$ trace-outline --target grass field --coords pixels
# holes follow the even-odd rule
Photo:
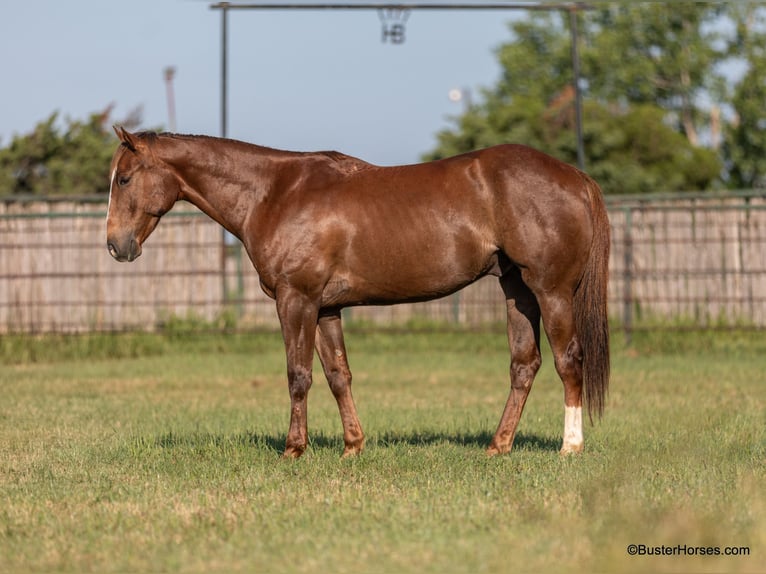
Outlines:
[[[559,457],[564,396],[547,351],[511,455],[489,458],[484,454],[509,390],[506,342],[498,333],[358,333],[347,335],[355,395],[369,442],[362,457],[341,460],[342,440],[337,410],[321,375],[316,377],[309,403],[310,449],[298,462],[279,459],[290,413],[279,334],[158,336],[128,335],[100,338],[1,340],[0,461],[0,572],[331,572],[335,573],[624,572],[766,572],[766,337],[759,333],[744,335],[658,334],[639,338],[629,350],[614,341],[612,385],[604,420],[586,429],[586,451],[579,456]],[[707,556],[695,547],[749,547],[749,556]],[[641,545],[677,555],[628,555],[629,544]]]

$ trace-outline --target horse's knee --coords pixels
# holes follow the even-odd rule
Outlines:
[[[534,379],[541,365],[541,355],[537,352],[527,357],[513,357],[511,365],[511,385],[513,389],[524,390],[528,390],[531,386]]]
[[[288,383],[290,395],[293,401],[301,401],[305,400],[312,385],[312,375],[311,370],[301,366],[299,366],[288,369]]]

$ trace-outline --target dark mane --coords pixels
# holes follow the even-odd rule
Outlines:
[[[256,148],[261,151],[276,154],[296,155],[306,157],[316,157],[328,160],[336,168],[348,173],[371,167],[373,165],[358,158],[336,151],[290,151],[262,146],[229,138],[223,138],[206,135],[186,134],[167,132],[158,132],[151,130],[145,130],[133,134],[138,138],[152,145],[159,137],[185,141],[194,140],[206,140],[220,142],[224,142]]]
[[[226,139],[224,138],[217,138],[207,135],[187,134],[183,134],[168,132],[157,132],[153,130],[146,130],[134,133],[134,135],[139,138],[151,142],[155,141],[159,137],[184,140],[195,139]],[[228,140],[231,141],[238,141],[236,140]]]

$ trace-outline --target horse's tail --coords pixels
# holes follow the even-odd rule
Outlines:
[[[595,413],[598,417],[602,416],[609,382],[610,366],[609,330],[607,307],[607,288],[610,245],[610,228],[607,212],[600,188],[594,180],[583,174],[590,197],[593,235],[590,253],[582,278],[574,294],[574,314],[577,336],[582,348],[583,360],[582,366],[585,400],[591,422]]]

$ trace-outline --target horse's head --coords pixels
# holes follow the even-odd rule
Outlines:
[[[141,134],[132,134],[121,127],[114,127],[121,144],[112,157],[109,203],[107,217],[107,244],[110,254],[119,261],[134,261],[141,253],[143,243],[156,227],[160,219],[174,204],[180,194],[180,183],[175,173],[170,166],[157,157],[153,146],[157,136],[153,133]]]

